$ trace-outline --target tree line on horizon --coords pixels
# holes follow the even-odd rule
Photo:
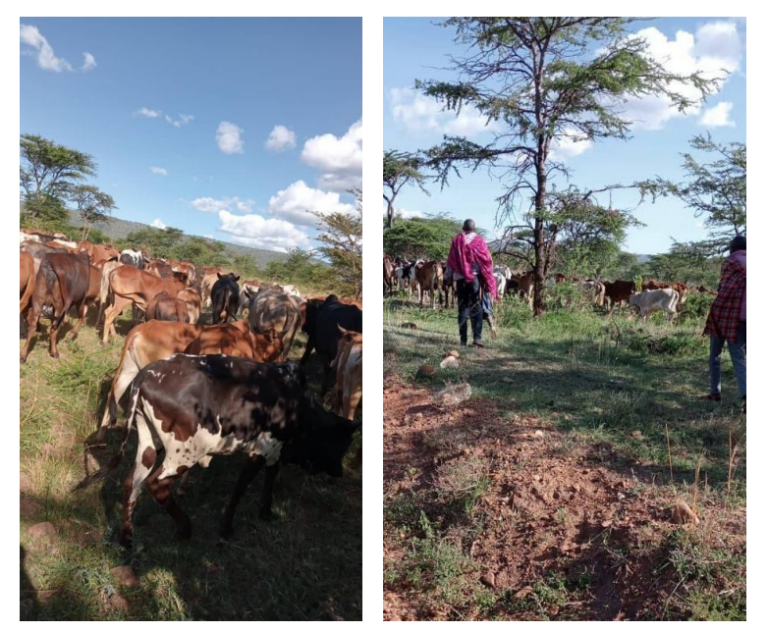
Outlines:
[[[228,268],[248,278],[258,278],[283,283],[291,283],[321,291],[333,291],[349,296],[361,296],[362,264],[362,191],[353,189],[357,204],[354,214],[333,213],[328,215],[314,213],[320,225],[319,246],[313,250],[292,249],[283,260],[273,260],[260,267],[254,257],[246,254],[228,255],[222,242],[191,235],[172,227],[162,229],[146,226],[112,242],[117,249],[134,248],[147,250],[154,257],[190,261],[199,266]],[[48,233],[61,233],[76,241],[87,240],[99,244],[111,240],[93,224],[109,222],[116,207],[113,197],[85,181],[97,173],[97,164],[93,156],[37,135],[23,134],[20,141],[21,160],[20,177],[20,226]],[[70,212],[75,212],[82,226],[73,226],[70,220]]]

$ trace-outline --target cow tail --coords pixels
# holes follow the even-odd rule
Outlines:
[[[75,491],[82,490],[104,479],[119,466],[124,456],[126,447],[134,421],[138,407],[140,388],[140,384],[137,384],[135,379],[132,385],[131,389],[130,412],[127,421],[125,438],[121,444],[119,451],[114,455],[106,465],[94,473],[82,480],[74,489]],[[116,406],[114,399],[111,404]]]

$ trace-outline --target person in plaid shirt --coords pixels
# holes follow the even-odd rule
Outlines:
[[[723,347],[727,343],[738,385],[744,402],[743,409],[746,413],[746,237],[738,236],[731,241],[729,255],[722,267],[718,294],[711,307],[703,334],[710,336],[710,352],[709,367],[711,388],[710,393],[703,398],[708,400],[721,401],[721,389],[720,366]]]

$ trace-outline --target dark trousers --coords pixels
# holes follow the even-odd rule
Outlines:
[[[473,341],[481,341],[482,337],[483,315],[483,311],[480,296],[480,284],[477,276],[471,283],[461,279],[457,283],[457,295],[459,314],[459,323],[460,339],[462,344],[467,344],[468,320],[471,320]]]

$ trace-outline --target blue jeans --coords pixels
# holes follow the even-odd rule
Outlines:
[[[740,322],[737,343],[728,343],[728,347],[739,388],[742,397],[746,397],[746,322]],[[710,349],[709,368],[712,394],[721,394],[721,353],[726,342],[725,338],[710,337]]]
[[[459,325],[460,339],[462,344],[466,344],[468,335],[468,321],[471,320],[473,337],[473,341],[481,341],[482,337],[483,317],[483,311],[480,296],[480,283],[476,276],[472,282],[468,282],[462,279],[457,282],[457,295],[459,314]]]

